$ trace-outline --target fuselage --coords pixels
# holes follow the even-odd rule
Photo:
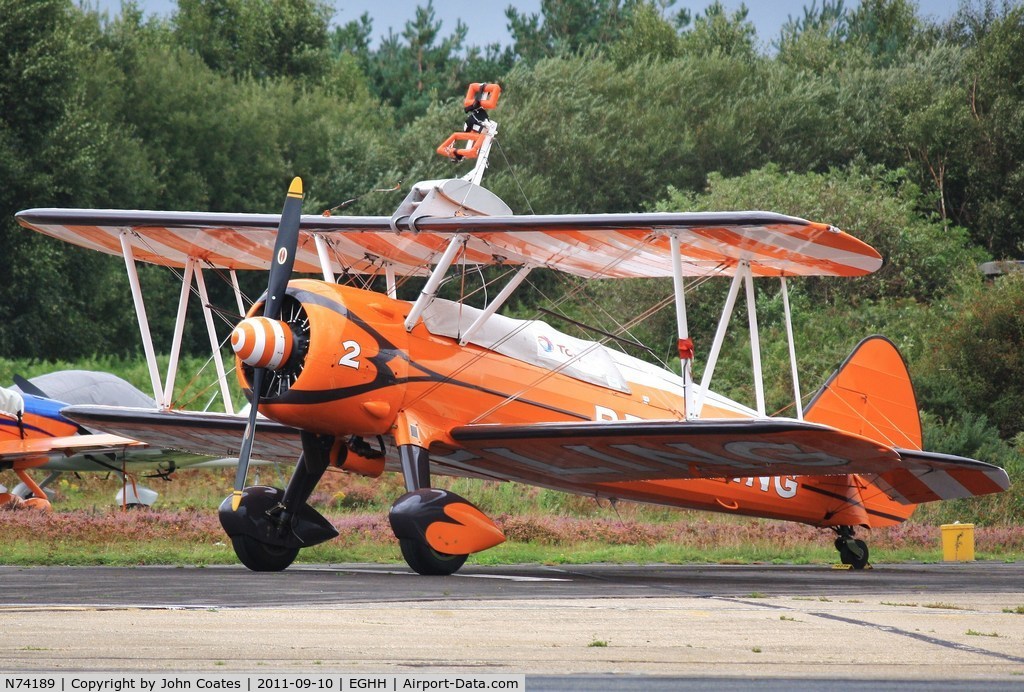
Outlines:
[[[443,468],[446,456],[458,458],[458,446],[447,433],[453,428],[466,425],[638,419],[685,420],[683,378],[664,369],[597,344],[563,334],[542,323],[492,316],[484,329],[464,339],[480,310],[437,299],[410,332],[403,326],[412,304],[373,292],[312,280],[291,281],[287,294],[301,304],[308,322],[305,334],[308,341],[297,376],[286,391],[261,402],[261,412],[283,423],[333,436],[391,436],[398,444],[409,443],[428,448],[437,465]],[[576,481],[544,483],[560,490],[689,508],[799,521],[817,525],[882,525],[901,522],[913,509],[896,505],[880,494],[861,493],[869,484],[856,476],[780,477],[662,480],[581,485]],[[709,391],[700,415],[704,418],[755,417],[754,411]],[[461,459],[455,468],[472,473],[472,460]]]

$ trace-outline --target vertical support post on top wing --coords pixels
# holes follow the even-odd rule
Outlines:
[[[392,299],[397,299],[397,286],[394,266],[389,261],[385,266],[386,288],[387,296]]]
[[[160,378],[146,311],[134,258],[134,254],[130,240],[131,231],[121,231],[120,240],[133,299],[152,385],[154,398],[158,402],[163,402],[164,398],[161,386]]]
[[[803,416],[802,403],[797,368],[797,363],[790,307],[786,276],[781,276],[781,288],[784,306],[784,312],[790,360],[791,374],[797,420],[803,420]]]
[[[164,399],[161,403],[161,408],[169,409],[172,403],[177,369],[187,307],[195,264],[194,258],[188,256],[185,265],[177,313],[164,389]]]
[[[493,140],[496,135],[497,129],[497,123],[489,119],[484,124],[484,139],[482,143],[473,169],[462,179],[475,185],[480,185],[484,173],[488,165],[489,154]]]
[[[239,313],[240,318],[245,316],[247,312],[244,305],[240,288],[238,281],[237,275],[234,269],[229,270],[229,274]]]
[[[423,312],[433,299],[443,278],[454,259],[464,239],[461,235],[455,234],[451,239],[439,262],[435,267],[411,310],[404,324],[406,331],[411,331]]]
[[[225,411],[230,414],[235,413],[228,386],[223,359],[214,324],[204,277],[201,267],[197,266],[195,272],[196,283],[199,290],[206,324],[210,341],[212,356],[214,360]]]
[[[757,414],[762,417],[766,417],[763,377],[761,361],[760,346],[753,279],[749,264],[746,264],[745,280],[750,340],[754,382]]]
[[[681,345],[688,338],[688,322],[685,298],[685,288],[683,282],[680,242],[678,236],[674,233],[669,236],[672,263],[674,290],[677,324],[677,337]],[[680,351],[680,362],[681,376],[683,378],[685,415],[688,419],[696,417],[692,402],[692,344],[690,350],[691,358],[683,358],[682,347]]]
[[[313,234],[314,239],[323,275],[325,281],[331,283],[335,283],[335,275],[333,271],[333,264],[329,253],[327,241],[319,234]]]
[[[712,345],[704,371],[698,396],[695,406],[695,416],[699,418],[723,343],[727,329],[728,323],[732,315],[740,284],[745,273],[748,269],[748,262],[740,262],[736,268],[720,318]]]

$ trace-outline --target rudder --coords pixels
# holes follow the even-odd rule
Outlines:
[[[829,426],[874,440],[889,447],[920,450],[923,444],[921,423],[916,398],[906,364],[895,345],[886,337],[875,335],[861,341],[838,369],[824,384],[805,409],[804,420]],[[916,505],[896,491],[896,487],[904,487],[904,479],[892,479],[892,483],[881,482],[881,478],[873,474],[846,476],[845,485],[847,498],[845,505],[857,518],[835,516],[828,524],[851,523],[874,527],[893,525],[905,521],[913,512]],[[832,479],[833,484],[840,484],[837,478]]]

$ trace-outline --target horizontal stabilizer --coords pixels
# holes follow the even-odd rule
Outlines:
[[[971,497],[1005,491],[1009,486],[1009,479],[1005,469],[973,459],[950,455],[912,450],[896,449],[904,463],[901,467],[867,478],[892,498],[904,504],[913,504],[933,501]]]

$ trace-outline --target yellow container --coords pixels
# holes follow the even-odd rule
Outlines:
[[[974,524],[942,524],[941,529],[943,556],[943,560],[948,562],[953,561],[975,561],[974,536]]]

